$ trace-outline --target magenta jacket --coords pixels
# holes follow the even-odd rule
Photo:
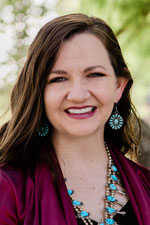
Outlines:
[[[47,167],[43,165],[37,164],[34,174],[29,171],[22,173],[21,170],[15,170],[7,169],[4,167],[0,167],[0,225],[62,225],[77,225],[77,223],[72,204],[68,195],[66,187],[62,177],[57,191],[52,181],[51,173]],[[139,225],[150,225],[150,172],[142,166],[138,165],[126,158],[115,148],[111,149],[111,153],[115,163],[119,170],[124,182],[125,186],[127,192],[136,215]]]

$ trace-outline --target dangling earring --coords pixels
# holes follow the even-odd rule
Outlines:
[[[118,114],[117,105],[115,102],[115,108],[114,112],[110,118],[109,120],[109,124],[112,129],[116,130],[120,129],[123,125],[123,120],[122,116]]]
[[[49,131],[49,127],[47,123],[46,123],[42,125],[38,131],[38,136],[43,137],[47,135]]]

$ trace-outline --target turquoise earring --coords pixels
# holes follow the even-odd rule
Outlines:
[[[109,124],[112,129],[116,130],[120,129],[123,125],[123,120],[122,116],[118,114],[117,106],[115,103],[115,110],[113,114],[112,115],[109,120]]]
[[[38,131],[38,136],[43,137],[47,135],[49,131],[49,127],[47,123],[46,123],[42,125]]]

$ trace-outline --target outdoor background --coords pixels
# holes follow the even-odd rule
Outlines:
[[[133,102],[137,109],[140,117],[144,124],[144,138],[148,138],[143,141],[145,146],[146,141],[150,139],[150,130],[148,126],[150,125],[150,44],[150,0],[21,0],[1,0],[0,3],[0,118],[6,111],[8,111],[0,120],[0,125],[10,118],[9,103],[11,90],[16,79],[22,67],[25,60],[28,47],[41,27],[50,20],[58,16],[70,13],[75,13],[79,12],[87,14],[91,16],[97,16],[105,20],[110,25],[117,36],[122,49],[123,54],[129,68],[134,79],[134,83],[132,91],[132,96]],[[146,143],[149,149],[150,141]],[[145,151],[150,155],[150,150]]]

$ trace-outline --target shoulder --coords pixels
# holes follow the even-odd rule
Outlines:
[[[2,195],[2,191],[4,191],[6,195],[7,193],[11,194],[16,200],[17,196],[17,193],[21,187],[22,189],[24,184],[25,184],[25,180],[27,179],[26,172],[24,172],[20,169],[15,169],[8,167],[4,166],[0,166],[0,195]]]
[[[5,184],[3,183],[7,183],[10,187],[11,186],[14,191],[16,189],[18,185],[22,184],[24,179],[25,179],[26,175],[25,176],[26,172],[22,172],[24,171],[18,168],[16,169],[4,166],[0,166],[0,185]]]
[[[124,159],[126,166],[127,164],[130,169],[131,170],[132,170],[137,174],[139,174],[148,178],[148,177],[150,178],[150,170],[141,164],[140,164],[137,162],[136,162],[125,156],[122,156]],[[148,180],[150,181],[150,179]]]
[[[14,188],[13,181],[13,175],[12,171],[7,168],[3,167],[0,167],[0,200],[1,198],[0,205],[0,224],[2,224],[6,221],[8,221],[7,223],[11,225],[13,224],[17,224],[17,204],[16,189]]]
[[[7,190],[12,190],[11,192],[15,191],[14,190],[14,185],[16,182],[16,180],[19,180],[19,176],[20,172],[19,170],[15,170],[7,167],[5,166],[1,166],[0,169],[0,190],[1,192],[4,188],[6,193]]]
[[[138,177],[142,180],[143,179],[147,183],[149,182],[150,184],[150,171],[142,165],[135,162],[123,155],[115,146],[111,146],[110,151],[115,163],[120,169],[121,172],[122,170],[122,173],[129,177]]]
[[[45,187],[48,179],[52,185],[52,176],[50,171],[48,167],[43,164],[41,164],[37,163],[34,168],[28,168],[24,169],[20,168],[11,168],[4,166],[0,166],[0,199],[3,194],[5,195],[9,195],[14,196],[10,199],[13,199],[18,202],[24,202],[24,199],[28,200],[32,196],[34,196],[35,189],[42,189],[45,184]]]
[[[135,172],[139,178],[145,182],[149,187],[150,189],[150,170],[149,170],[145,167],[142,165],[127,158],[126,159],[128,163]]]
[[[37,164],[34,169],[17,169],[9,168],[5,166],[0,166],[0,220],[0,224],[4,224],[15,225],[26,218],[27,219],[31,219],[33,215],[32,214],[35,207],[39,208],[39,205],[38,200],[40,203],[40,199],[42,195],[46,195],[45,191],[47,187],[47,182],[49,181],[52,187],[52,183],[49,178],[50,177],[50,173],[49,169],[45,166],[41,164]],[[38,204],[36,207],[34,204]],[[36,201],[35,198],[35,194],[36,196]]]
[[[28,170],[23,170],[18,168],[16,169],[10,168],[5,166],[1,166],[0,169],[0,200],[1,198],[0,205],[0,216],[0,224],[4,224],[6,223],[11,225],[16,224],[26,215],[29,206],[33,207],[33,199],[32,201],[34,194],[34,176],[32,176],[32,173]],[[8,221],[10,222],[5,222]]]
[[[21,186],[24,186],[25,184],[29,184],[31,187],[33,182],[34,184],[36,180],[44,180],[47,176],[51,176],[51,173],[49,169],[46,165],[38,163],[32,169],[30,168],[13,168],[4,166],[0,166],[0,185],[4,183],[4,182],[9,184],[12,188],[13,189],[17,189]]]
[[[34,189],[34,186],[37,178],[41,178],[43,177],[43,173],[46,172],[46,167],[42,165],[38,164],[33,168],[13,168],[4,166],[0,166],[0,189],[6,187],[4,188],[11,189],[13,193],[14,191],[16,198],[18,195],[18,193],[27,191]]]
[[[11,178],[10,180],[7,172],[7,169],[4,168],[6,167],[0,167],[0,195],[4,190],[6,192],[8,189],[13,195],[13,189],[11,183]],[[4,171],[6,170],[6,172]]]

